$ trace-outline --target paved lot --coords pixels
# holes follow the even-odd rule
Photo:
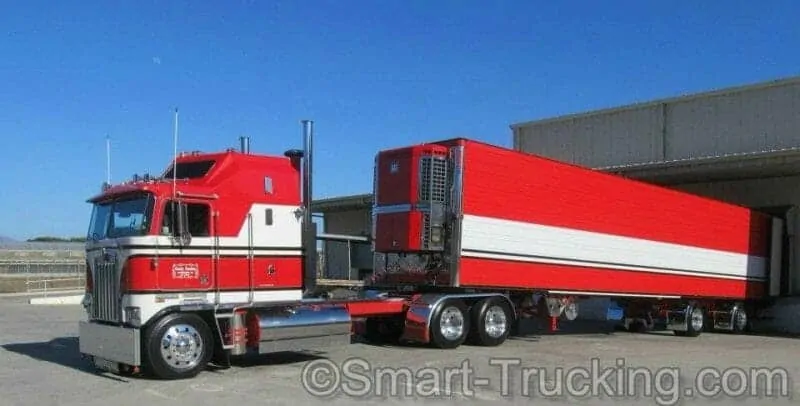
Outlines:
[[[466,346],[448,352],[423,348],[379,347],[357,343],[326,354],[326,358],[295,355],[263,358],[228,370],[207,372],[190,381],[166,382],[108,376],[95,374],[77,354],[77,322],[83,312],[78,306],[31,306],[22,298],[2,298],[0,306],[0,405],[126,405],[174,406],[176,402],[195,406],[228,404],[251,405],[358,404],[362,405],[419,404],[494,404],[499,401],[508,404],[573,404],[577,403],[619,405],[668,404],[718,404],[720,398],[728,403],[758,405],[767,401],[788,404],[799,395],[793,381],[783,382],[779,374],[773,381],[774,400],[762,399],[767,386],[762,382],[756,394],[748,386],[737,400],[724,396],[715,400],[698,393],[694,381],[699,370],[712,367],[725,375],[728,385],[719,388],[719,380],[706,380],[705,388],[729,393],[740,388],[737,376],[753,367],[784,368],[790,379],[800,376],[797,357],[800,352],[800,341],[795,339],[708,334],[696,339],[685,339],[666,334],[591,333],[554,336],[531,336],[510,341],[498,348],[489,349]],[[302,376],[313,366],[351,367],[352,376],[340,374],[340,390],[362,398],[358,400],[342,394],[332,398],[315,397],[304,388]],[[589,379],[593,371],[602,378],[604,367],[614,367],[618,358],[626,364],[617,370],[648,368],[651,380],[661,369],[662,385],[654,384],[648,394],[641,375],[634,376],[636,384],[629,388],[617,386],[616,373],[606,380],[608,387],[598,386],[594,394]],[[361,361],[368,361],[372,368],[393,368],[394,374],[383,374],[383,381],[364,386]],[[564,392],[589,390],[585,398],[549,397],[542,390],[554,388]],[[512,378],[506,388],[502,372],[502,358],[520,365],[507,367]],[[473,370],[462,375],[454,375],[465,359]],[[601,367],[592,371],[592,359],[600,359]],[[527,368],[527,385],[522,381],[523,368]],[[402,378],[407,373],[417,373],[409,381]],[[324,373],[305,375],[324,379]],[[696,392],[688,400],[685,395],[690,390]],[[788,395],[780,393],[788,383]],[[471,383],[463,387],[464,377]],[[428,396],[412,399],[415,394]],[[565,368],[560,376],[557,368]]]

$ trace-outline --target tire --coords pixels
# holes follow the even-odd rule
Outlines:
[[[733,317],[733,326],[732,332],[735,334],[743,334],[747,332],[749,328],[749,318],[747,314],[747,310],[743,307],[740,307],[735,310]]]
[[[213,355],[215,343],[208,325],[200,316],[190,313],[173,313],[165,316],[146,329],[143,356],[143,368],[147,374],[158,378],[171,380],[192,378],[205,369]],[[188,345],[193,346],[185,349],[175,348],[176,345]],[[178,351],[187,352],[176,357]],[[165,345],[171,344],[171,349]]]
[[[686,310],[690,313],[687,322],[687,327],[686,331],[674,331],[675,335],[687,337],[697,337],[703,332],[707,323],[706,315],[702,308],[691,306]]]
[[[465,342],[468,336],[470,328],[470,322],[469,311],[466,305],[460,300],[446,300],[435,310],[431,320],[430,330],[431,342],[433,345],[441,349],[451,349],[456,348]]]
[[[480,301],[473,306],[471,310],[471,326],[469,339],[470,343],[483,346],[498,346],[505,342],[510,334],[515,323],[514,318],[508,305],[504,299],[497,297],[490,297]]]

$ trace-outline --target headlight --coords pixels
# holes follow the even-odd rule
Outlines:
[[[131,325],[135,327],[139,327],[141,323],[141,316],[139,307],[125,307],[124,311],[125,321]]]
[[[90,294],[85,294],[81,303],[84,308],[84,309],[88,310],[92,304],[92,295]]]

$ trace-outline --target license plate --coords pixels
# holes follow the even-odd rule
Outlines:
[[[114,373],[119,373],[119,364],[116,362],[103,359],[98,357],[94,357],[94,365],[99,369]]]

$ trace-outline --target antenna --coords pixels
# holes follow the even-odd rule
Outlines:
[[[172,180],[173,185],[173,189],[172,193],[173,195],[173,199],[175,199],[176,193],[176,188],[177,154],[178,132],[178,108],[175,108],[174,115],[174,121],[173,144],[173,153],[174,155]]]
[[[106,171],[107,177],[106,182],[109,186],[111,183],[111,156],[110,137],[108,134],[106,137]]]

